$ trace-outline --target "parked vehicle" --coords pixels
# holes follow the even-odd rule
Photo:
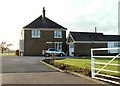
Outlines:
[[[44,53],[46,57],[48,57],[52,55],[53,54],[57,55],[58,56],[64,56],[66,54],[62,51],[60,51],[53,48],[49,48],[49,49],[44,52],[46,53]]]

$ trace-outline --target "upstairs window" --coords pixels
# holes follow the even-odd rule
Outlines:
[[[54,31],[54,38],[62,38],[62,31]]]
[[[32,38],[40,38],[40,30],[32,30]]]

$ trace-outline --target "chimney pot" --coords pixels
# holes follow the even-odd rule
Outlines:
[[[42,17],[45,17],[45,7],[43,7],[43,13]]]
[[[97,28],[95,26],[95,33],[97,33]]]

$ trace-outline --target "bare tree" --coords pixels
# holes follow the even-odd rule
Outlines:
[[[9,46],[13,45],[11,44],[7,44],[7,42],[1,42],[0,45],[0,50],[3,54],[5,50],[6,51],[10,52]]]

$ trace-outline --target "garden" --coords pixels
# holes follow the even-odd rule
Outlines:
[[[54,66],[65,71],[66,72],[70,71],[75,72],[86,75],[87,76],[91,76],[91,58],[89,57],[90,58],[86,57],[88,58],[84,57],[81,57],[77,58],[71,57],[73,58],[68,58],[57,60],[54,61],[54,65],[52,64]],[[106,63],[110,61],[112,58],[95,58],[95,61],[98,62]],[[120,67],[116,66],[109,65],[105,67],[105,69],[110,70],[118,71],[120,69],[118,68]],[[102,71],[99,73],[104,73],[104,74],[116,76],[120,77],[120,74],[116,73]],[[110,63],[115,64],[119,64],[120,60],[120,58],[116,59],[112,62]],[[101,64],[97,64],[96,63],[95,68],[101,68],[105,65]]]

